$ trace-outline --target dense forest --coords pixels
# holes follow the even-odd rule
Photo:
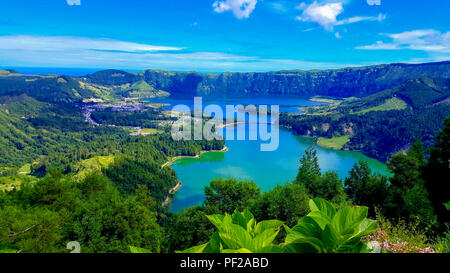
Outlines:
[[[176,173],[170,168],[161,168],[161,166],[172,157],[183,155],[193,156],[204,150],[219,150],[223,148],[224,141],[215,140],[211,141],[173,141],[171,136],[163,127],[158,134],[147,136],[130,136],[127,130],[121,127],[99,126],[92,126],[85,122],[81,109],[67,104],[52,104],[38,101],[25,95],[15,97],[11,96],[1,97],[0,116],[2,120],[0,129],[2,156],[0,162],[0,186],[2,190],[14,188],[28,182],[33,183],[42,177],[46,177],[49,172],[56,171],[65,175],[74,176],[76,180],[80,180],[93,171],[100,171],[108,166],[105,173],[110,180],[118,182],[120,191],[129,193],[134,192],[139,184],[146,186],[152,193],[153,198],[161,205],[177,182]],[[135,117],[128,120],[127,126],[132,126],[133,120],[142,120],[141,115],[162,119],[160,110],[152,108],[148,111],[134,113]],[[149,123],[155,119],[145,120]]]

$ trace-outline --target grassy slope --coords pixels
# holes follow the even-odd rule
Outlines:
[[[141,131],[142,134],[153,134],[160,133],[163,131],[153,128],[143,128]]]
[[[81,180],[91,173],[98,171],[100,171],[104,168],[107,168],[110,164],[114,162],[114,156],[98,156],[78,162],[75,166],[74,169],[77,174],[75,175],[75,179],[80,180]]]
[[[364,114],[368,112],[375,111],[383,111],[398,110],[402,110],[407,108],[408,104],[402,100],[398,98],[394,97],[391,98],[386,100],[384,103],[377,106],[368,108],[357,112],[354,114]]]
[[[329,138],[319,137],[317,144],[318,145],[322,147],[339,150],[350,140],[350,136],[348,135],[345,136]]]

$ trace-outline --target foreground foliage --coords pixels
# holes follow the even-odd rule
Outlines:
[[[231,215],[212,215],[207,218],[213,223],[217,230],[210,238],[210,242],[184,250],[183,253],[279,253],[283,252],[306,253],[320,253],[365,252],[369,250],[362,241],[363,237],[372,233],[376,230],[377,226],[376,222],[367,218],[368,207],[345,207],[337,211],[332,204],[323,199],[317,198],[309,200],[311,213],[299,220],[297,225],[291,229],[278,220],[268,220],[257,223],[252,214],[247,209],[242,213],[236,211]],[[275,245],[274,241],[282,227],[286,229],[287,235],[284,243]]]
[[[368,251],[367,247],[362,241],[363,237],[372,233],[376,230],[377,226],[376,221],[367,218],[369,208],[361,206],[345,206],[337,211],[333,205],[325,200],[317,198],[310,200],[310,206],[311,212],[306,216],[299,220],[298,224],[289,231],[285,241],[288,252],[297,252],[302,253],[306,252],[329,253],[349,253],[364,252]]]

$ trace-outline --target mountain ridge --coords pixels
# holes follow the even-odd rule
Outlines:
[[[145,70],[139,73],[124,72],[122,77],[124,81],[131,78],[144,80],[156,89],[163,90],[178,95],[206,95],[217,96],[240,95],[268,95],[305,96],[318,95],[340,97],[356,96],[361,97],[381,91],[403,82],[424,76],[432,78],[450,78],[450,61],[432,63],[416,64],[405,64],[399,63],[360,67],[352,67],[336,69],[307,71],[299,70],[285,70],[269,72],[226,72],[219,74],[191,72],[184,72],[153,70]],[[94,82],[98,73],[107,74],[108,70],[87,75],[86,78]],[[110,70],[116,74],[121,70]]]
[[[146,70],[139,72],[129,72],[115,69],[103,70],[85,76],[49,75],[24,75],[12,70],[4,70],[0,75],[0,95],[15,95],[26,94],[38,99],[51,102],[80,102],[86,99],[100,99],[105,100],[129,98],[139,99],[148,96],[178,95],[185,96],[213,96],[220,97],[235,96],[265,96],[272,95],[304,97],[308,96],[353,97],[365,97],[393,87],[407,81],[425,77],[438,80],[443,79],[450,79],[450,61],[432,63],[414,64],[395,63],[361,67],[351,67],[338,69],[305,71],[299,70],[286,70],[270,72],[225,72],[220,74],[155,70]]]

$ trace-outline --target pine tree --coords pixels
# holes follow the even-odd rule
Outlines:
[[[311,145],[305,151],[305,153],[300,160],[301,163],[296,180],[297,183],[309,184],[319,177],[320,177],[321,173],[320,167],[318,161],[317,152],[315,148]]]

